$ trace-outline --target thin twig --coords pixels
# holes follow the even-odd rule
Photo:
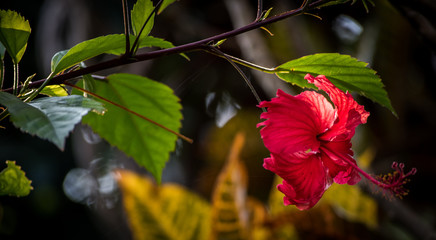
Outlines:
[[[258,0],[258,4],[257,11],[256,21],[259,21],[261,18],[263,14],[263,2],[262,0]]]
[[[254,87],[251,83],[248,78],[239,66],[236,65],[233,61],[233,60],[228,57],[228,56],[218,49],[214,47],[210,46],[209,45],[209,49],[222,57],[224,57],[238,72],[244,80],[247,85],[258,102],[260,105],[261,101],[261,100],[257,92]],[[261,109],[265,112],[266,112],[266,109],[264,108]]]
[[[52,80],[53,76],[53,71],[46,79],[39,87],[39,88],[24,100],[24,102],[28,102],[32,101],[35,97],[37,97],[39,93],[43,90],[45,86],[47,86],[50,81]]]
[[[177,132],[166,127],[161,124],[146,117],[121,105],[101,96],[79,87],[73,84],[66,82],[65,81],[65,85],[67,85],[92,96],[106,102],[119,108],[143,119],[177,136],[190,143],[193,143],[193,140]]]
[[[126,47],[125,54],[126,56],[130,56],[130,38],[129,40],[130,32],[130,24],[129,17],[127,0],[122,0],[123,10],[124,31],[126,38]]]
[[[303,10],[304,11],[308,5],[310,1],[311,0],[303,0],[303,2],[301,6],[300,5],[301,10],[302,8]]]

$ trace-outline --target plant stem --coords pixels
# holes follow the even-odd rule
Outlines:
[[[9,113],[7,109],[2,109],[2,112],[0,114],[0,121],[1,121],[10,115],[9,114]]]
[[[13,94],[16,95],[18,94],[19,82],[19,70],[18,63],[14,63],[13,66],[14,81],[13,84]]]
[[[345,156],[344,156],[337,154],[329,149],[324,147],[322,147],[322,150],[330,155],[334,155],[339,159],[343,160],[344,161],[354,168],[357,171],[370,181],[380,187],[387,189],[389,186],[379,181],[364,171],[359,167],[357,165],[352,157],[347,155]]]
[[[262,0],[258,0],[258,4],[257,11],[256,21],[259,21],[262,16],[263,12],[263,4]]]
[[[273,23],[277,22],[290,17],[302,14],[306,11],[317,7],[331,0],[319,0],[307,5],[305,9],[300,8],[286,12],[285,13],[267,18],[261,21],[255,21],[243,27],[220,34],[201,40],[167,49],[163,49],[145,53],[136,55],[134,58],[117,58],[103,62],[84,68],[58,75],[53,77],[50,84],[61,84],[68,80],[73,78],[103,70],[136,62],[144,61],[171,54],[178,54],[191,51],[204,49],[204,46],[211,42],[215,42],[235,36],[261,27]],[[32,83],[28,86],[34,88],[39,86],[45,82],[45,78]],[[5,89],[4,92],[11,92],[13,89]]]
[[[53,71],[46,79],[39,87],[39,88],[23,101],[25,102],[29,102],[33,100],[44,88],[44,87],[48,85],[48,84],[51,80],[53,77]]]
[[[233,62],[246,67],[263,72],[271,74],[273,74],[277,72],[276,68],[270,68],[258,65],[250,62],[233,56],[222,52],[219,54],[213,51],[211,51],[207,48],[203,49],[207,52],[226,59],[230,59]]]
[[[2,58],[0,61],[0,89],[3,89],[4,71],[5,71],[4,63],[4,61]]]
[[[130,38],[129,40],[130,32],[130,27],[128,8],[127,0],[122,0],[123,10],[124,31],[126,38],[126,46],[125,55],[128,56],[130,55]]]

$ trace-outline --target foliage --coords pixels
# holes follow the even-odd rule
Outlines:
[[[21,169],[21,167],[16,165],[14,161],[6,161],[7,167],[0,172],[0,196],[5,195],[20,197],[23,196],[27,196],[32,188],[30,180],[26,177],[24,172]]]
[[[146,0],[138,0],[136,4],[134,6],[131,12],[132,25],[132,29],[135,36],[142,38],[148,35],[151,31],[153,27],[154,23],[154,9],[152,1]]]
[[[107,77],[105,81],[94,81],[94,94],[109,100],[111,102],[106,101],[105,106],[107,109],[106,113],[102,116],[98,114],[91,113],[84,117],[82,122],[90,126],[94,131],[124,152],[135,159],[137,163],[144,167],[154,175],[158,182],[160,182],[162,171],[169,157],[169,153],[174,150],[177,136],[170,132],[164,131],[154,123],[158,122],[171,130],[178,132],[181,124],[182,115],[178,97],[175,96],[170,88],[163,84],[138,75],[126,74],[114,74]],[[142,118],[116,106],[110,103],[115,103],[121,105],[138,114],[152,121],[146,121]]]
[[[125,170],[121,170],[117,172],[119,184],[123,194],[124,207],[125,207],[133,235],[135,240],[146,239],[207,239],[209,233],[210,219],[210,208],[209,204],[198,196],[181,187],[174,184],[164,184],[157,187],[150,178],[138,176],[137,174]]]

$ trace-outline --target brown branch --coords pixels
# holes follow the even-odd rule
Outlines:
[[[261,21],[256,21],[240,28],[236,29],[198,41],[182,45],[167,49],[158,50],[151,52],[135,55],[134,57],[130,58],[121,57],[95,64],[85,68],[83,68],[54,76],[50,82],[50,85],[62,84],[67,80],[75,78],[83,75],[97,72],[103,70],[132,63],[144,61],[167,55],[183,53],[202,49],[204,45],[226,39],[267,25],[273,23],[277,22],[290,17],[299,15],[309,10],[314,9],[330,0],[319,0],[309,4],[304,8],[301,7],[297,9],[286,12],[282,14],[267,18]],[[29,84],[29,88],[38,88],[46,79],[42,79]],[[11,88],[1,90],[5,92],[12,92]],[[18,87],[21,89],[22,85]]]

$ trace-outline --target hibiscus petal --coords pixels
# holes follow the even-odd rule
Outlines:
[[[289,95],[278,89],[277,96],[269,101],[264,101],[259,104],[259,107],[265,107],[269,110],[261,114],[261,118],[266,120],[258,124],[258,126],[264,126],[260,131],[263,140],[266,147],[273,153],[283,153],[292,154],[298,152],[317,152],[320,144],[316,137],[324,132],[333,125],[335,118],[335,111],[331,105],[324,96],[315,92],[308,91],[296,96]]]
[[[338,119],[334,126],[327,132],[323,134],[322,139],[327,140],[331,140],[338,139],[342,140],[347,139],[351,139],[355,132],[355,128],[360,124],[366,123],[369,113],[365,111],[363,106],[358,104],[353,98],[349,92],[345,93],[341,90],[335,86],[324,76],[319,74],[316,78],[308,74],[304,77],[310,83],[312,83],[320,89],[326,92],[335,106],[337,110],[338,115]]]
[[[315,205],[320,199],[324,193],[332,183],[332,179],[327,174],[327,170],[320,159],[319,154],[313,154],[305,157],[297,156],[290,156],[284,157],[280,155],[271,154],[270,158],[266,158],[264,161],[264,168],[274,172],[284,180],[283,183],[277,186],[278,190],[285,194],[284,201],[284,205],[294,205],[301,210],[309,209]]]
[[[332,142],[323,142],[321,148],[321,158],[325,166],[328,168],[329,176],[333,178],[335,183],[342,184],[346,184],[353,185],[359,182],[361,178],[359,174],[355,168],[357,165],[356,161],[352,158],[353,152],[351,149],[351,141],[344,141],[338,142],[334,141]],[[350,161],[355,166],[349,164]]]

